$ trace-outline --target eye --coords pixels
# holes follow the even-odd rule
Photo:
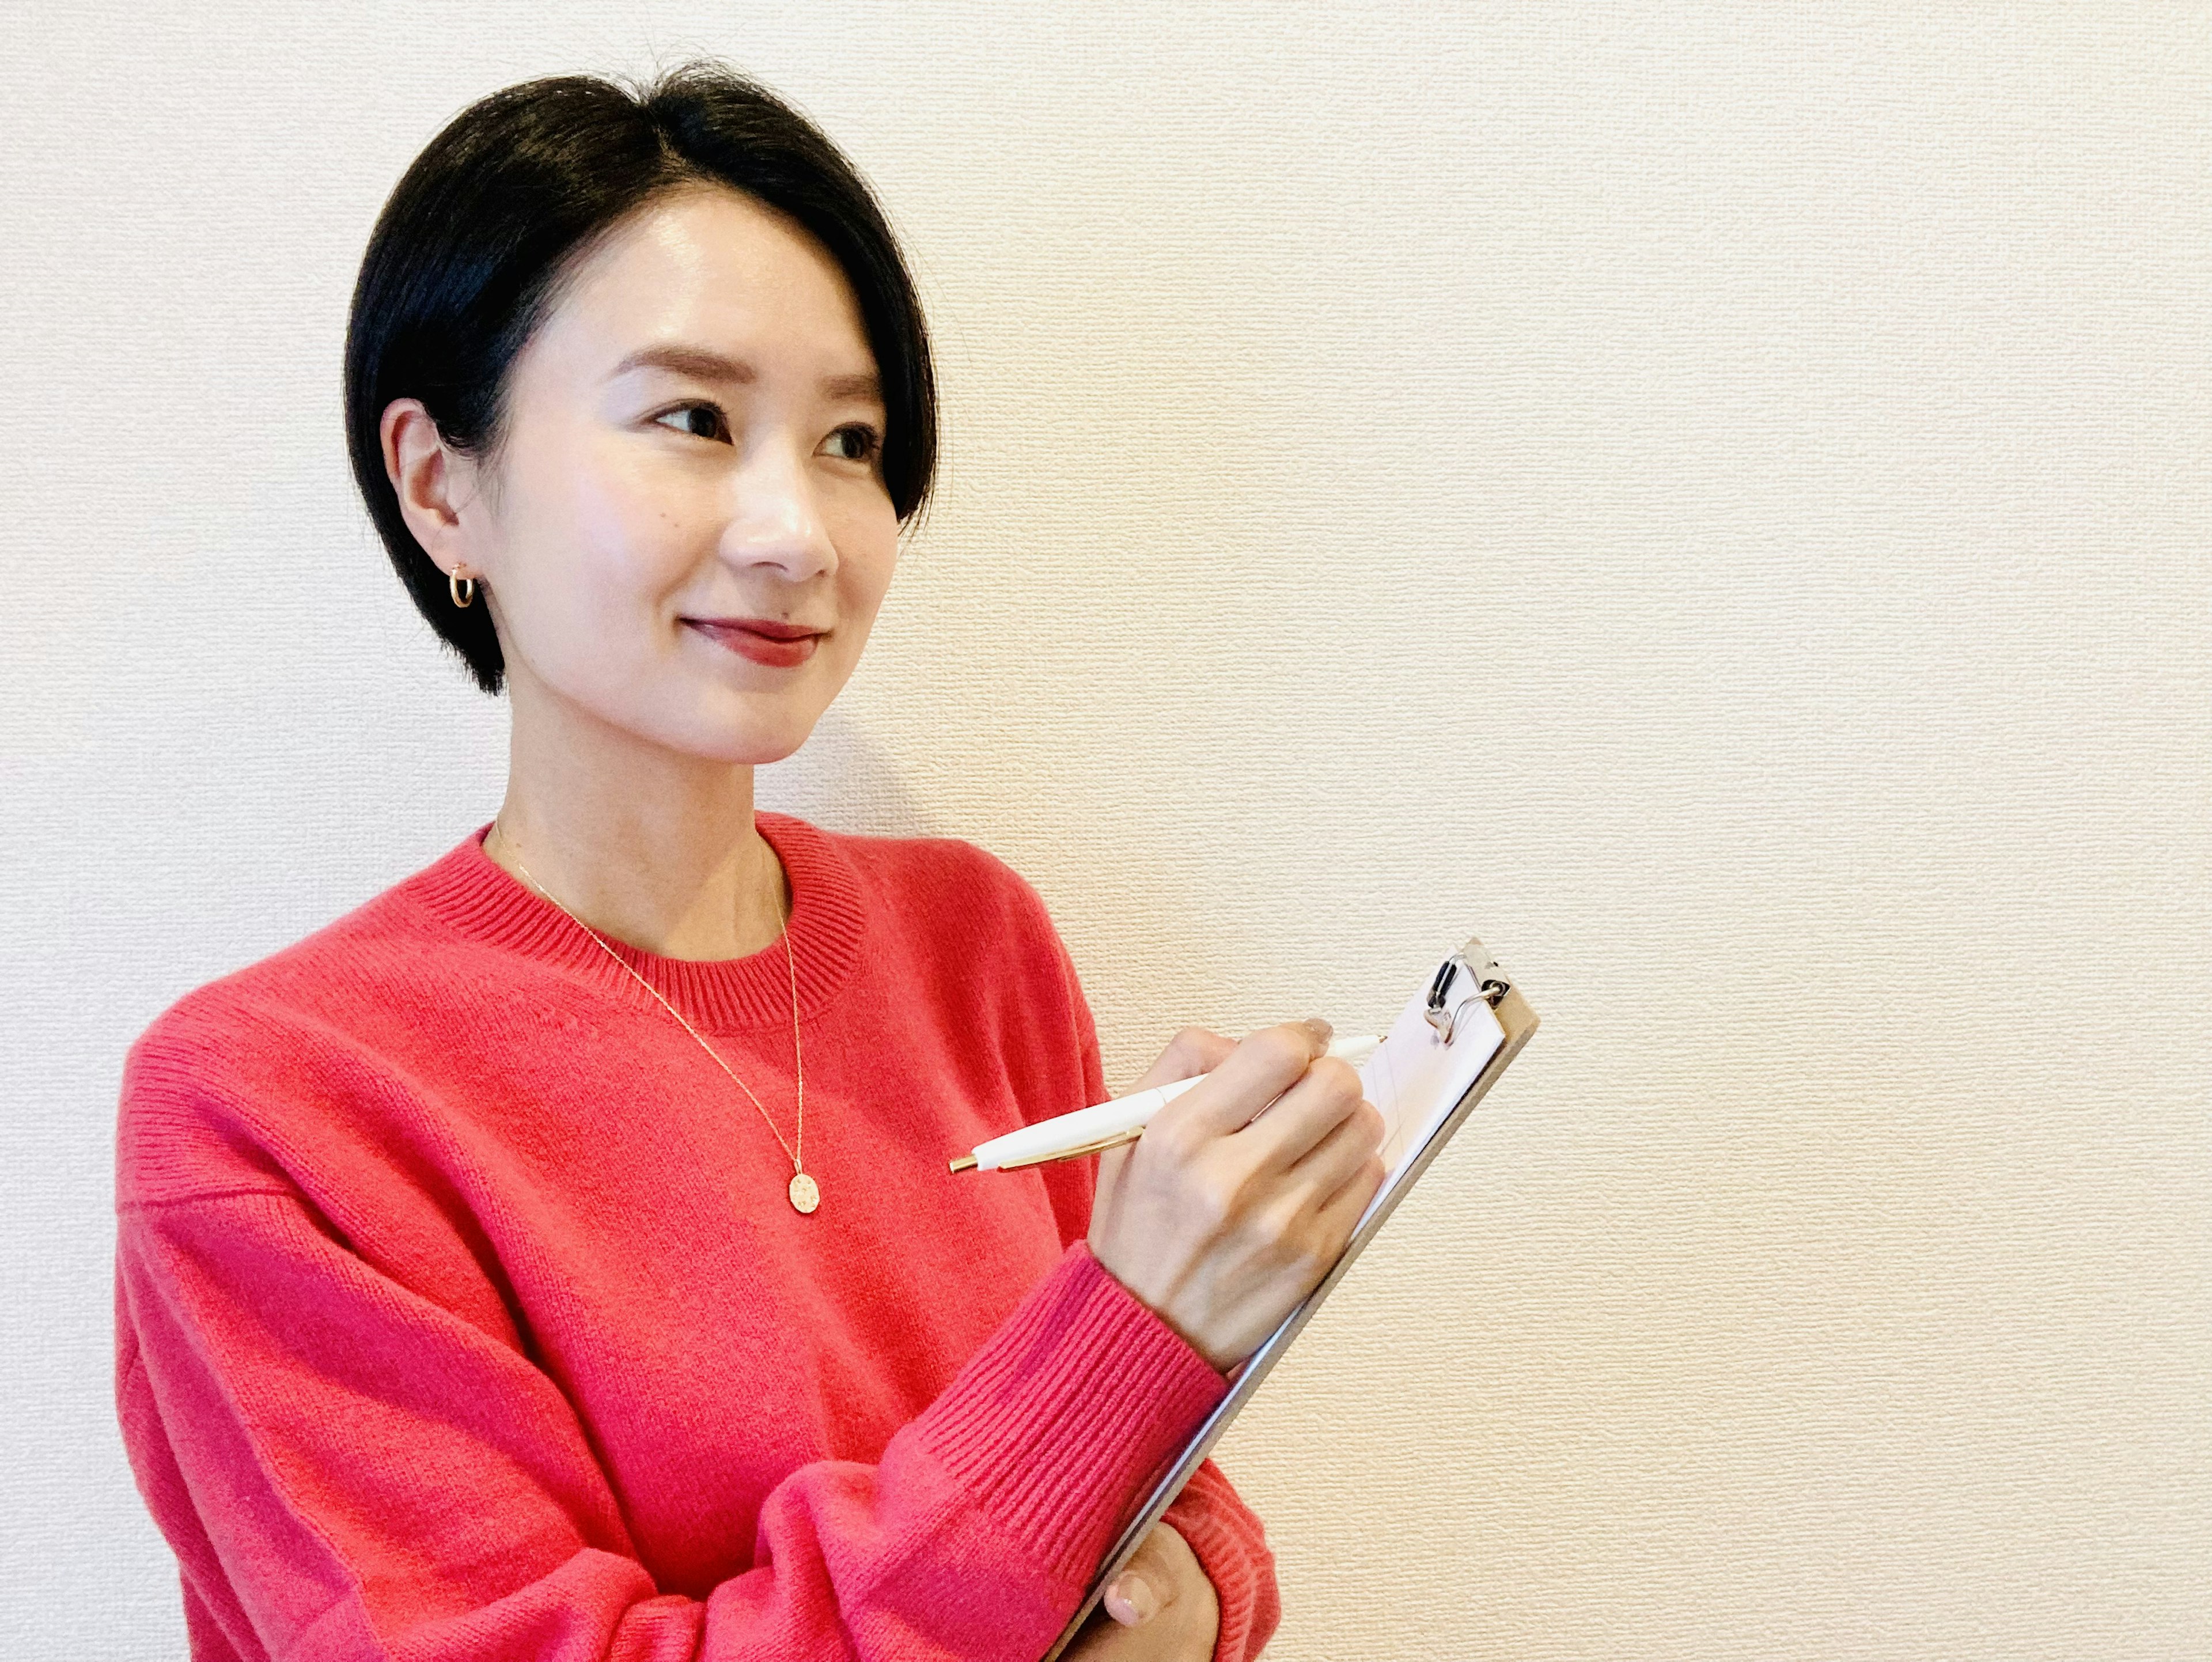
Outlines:
[[[825,442],[831,454],[838,459],[859,462],[874,461],[880,447],[881,438],[874,429],[863,423],[849,423],[835,430]]]
[[[714,404],[692,401],[665,411],[653,417],[655,423],[667,425],[696,437],[726,441],[729,437],[727,424],[721,411]]]

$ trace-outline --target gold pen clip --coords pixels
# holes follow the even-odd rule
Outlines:
[[[1144,1128],[1141,1124],[1078,1147],[1018,1160],[1005,1162],[993,1169],[1002,1171],[1019,1169],[1096,1154],[1136,1140],[1142,1135]],[[958,1156],[948,1164],[952,1172],[977,1169],[973,1154]]]

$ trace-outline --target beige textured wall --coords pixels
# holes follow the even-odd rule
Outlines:
[[[0,1356],[0,1635],[10,1656],[135,1657],[180,1652],[171,1566],[134,1497],[107,1416],[107,1123],[122,1045],[179,991],[289,941],[441,851],[497,803],[504,726],[412,622],[348,494],[336,398],[345,293],[380,195],[434,125],[470,97],[525,74],[723,52],[811,107],[878,180],[916,253],[942,341],[951,445],[946,484],[851,692],[764,796],[837,825],[966,835],[1031,875],[1070,937],[1120,1078],[1176,1022],[1382,1017],[1437,951],[1474,928],[1521,974],[1546,1029],[1224,1446],[1279,1549],[1287,1609],[1277,1658],[2191,1658],[2212,1655],[2212,1189],[2205,1002],[2212,984],[2211,15],[2203,7],[1004,7],[969,3],[113,8],[16,1],[0,54],[0,691],[7,1344]]]

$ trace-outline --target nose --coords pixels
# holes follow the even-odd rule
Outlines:
[[[803,461],[784,445],[763,445],[732,479],[731,512],[721,542],[723,558],[744,568],[771,568],[794,586],[836,571],[837,554]]]

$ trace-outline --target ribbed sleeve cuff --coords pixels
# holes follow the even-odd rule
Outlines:
[[[1273,1554],[1266,1543],[1263,1527],[1210,1461],[1198,1470],[1164,1519],[1183,1535],[1214,1589],[1219,1609],[1219,1627],[1213,1662],[1249,1662],[1258,1655],[1279,1624],[1280,1609]]]
[[[1001,1527],[1030,1545],[1054,1575],[1079,1585],[1087,1582],[1140,1493],[1228,1391],[1228,1382],[1178,1334],[1119,1283],[1078,1240],[915,1423],[921,1441]]]

